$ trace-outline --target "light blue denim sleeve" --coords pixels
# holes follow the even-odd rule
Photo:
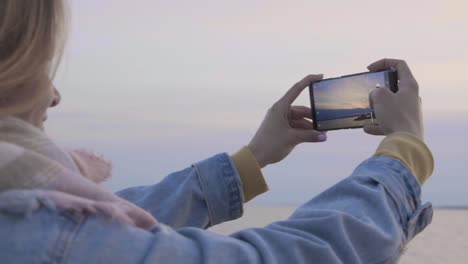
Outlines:
[[[69,255],[76,260],[90,260],[88,256],[96,256],[95,262],[109,262],[122,260],[137,261],[144,263],[304,263],[396,263],[408,242],[432,220],[432,208],[430,204],[422,205],[420,199],[420,187],[415,178],[403,164],[396,160],[385,157],[374,157],[362,163],[351,176],[333,186],[297,209],[289,219],[273,223],[263,228],[253,228],[240,231],[227,237],[197,228],[189,227],[175,229],[162,225],[149,232],[129,227],[114,228],[95,221],[87,221],[77,236]],[[92,243],[87,242],[87,238],[92,238]],[[92,253],[87,255],[83,252]]]
[[[167,176],[159,183],[153,185],[128,188],[118,192],[116,194],[125,199],[132,202],[145,209],[153,215],[160,222],[175,228],[191,226],[192,227],[207,228],[222,222],[239,218],[243,212],[243,199],[242,183],[237,171],[230,157],[225,153],[219,154],[195,164],[188,168],[171,174]]]

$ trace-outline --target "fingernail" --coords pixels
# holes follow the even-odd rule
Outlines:
[[[320,134],[318,137],[319,140],[321,141],[325,141],[327,138],[326,134]]]

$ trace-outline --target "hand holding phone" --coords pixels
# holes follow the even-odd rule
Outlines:
[[[272,105],[254,136],[248,145],[248,147],[257,161],[258,165],[262,168],[267,165],[278,162],[285,158],[294,149],[296,145],[307,142],[324,142],[327,138],[325,133],[314,130],[310,121],[311,115],[311,111],[307,107],[301,106],[293,106],[291,105],[305,88],[312,82],[322,79],[323,75],[309,75],[294,85],[286,92],[282,98]]]
[[[398,90],[395,94],[384,89],[380,89],[373,91],[370,95],[371,103],[379,121],[378,125],[372,124],[367,125],[363,128],[367,133],[375,135],[388,135],[395,132],[405,132],[413,134],[423,140],[424,134],[421,104],[421,99],[419,96],[419,86],[406,62],[402,60],[390,59],[384,59],[368,65],[368,69],[372,72],[393,68],[397,70],[399,79],[398,86]]]

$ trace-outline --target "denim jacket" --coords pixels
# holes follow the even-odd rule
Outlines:
[[[150,231],[119,224],[99,215],[72,215],[54,208],[50,203],[42,201],[39,206],[13,205],[0,208],[0,263],[7,263],[395,263],[410,240],[430,223],[432,216],[432,208],[430,204],[421,205],[419,184],[411,173],[400,161],[387,157],[373,157],[365,161],[348,177],[299,207],[287,220],[275,222],[263,228],[250,228],[225,236],[204,230],[208,227],[243,216],[243,201],[242,184],[233,162],[227,154],[218,154],[183,170],[170,174],[161,182],[155,185],[130,188],[120,191],[118,195],[146,209],[158,219],[162,224]]]

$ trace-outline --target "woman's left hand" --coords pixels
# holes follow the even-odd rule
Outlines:
[[[313,123],[307,119],[312,119],[310,108],[303,106],[290,106],[294,101],[307,86],[314,82],[322,79],[324,75],[309,75],[297,83],[278,101],[269,109],[262,123],[248,146],[250,150],[256,158],[258,163],[262,168],[269,164],[278,162],[285,158],[293,149],[297,145],[304,142],[322,142],[327,140],[326,133],[317,131],[313,129]]]

